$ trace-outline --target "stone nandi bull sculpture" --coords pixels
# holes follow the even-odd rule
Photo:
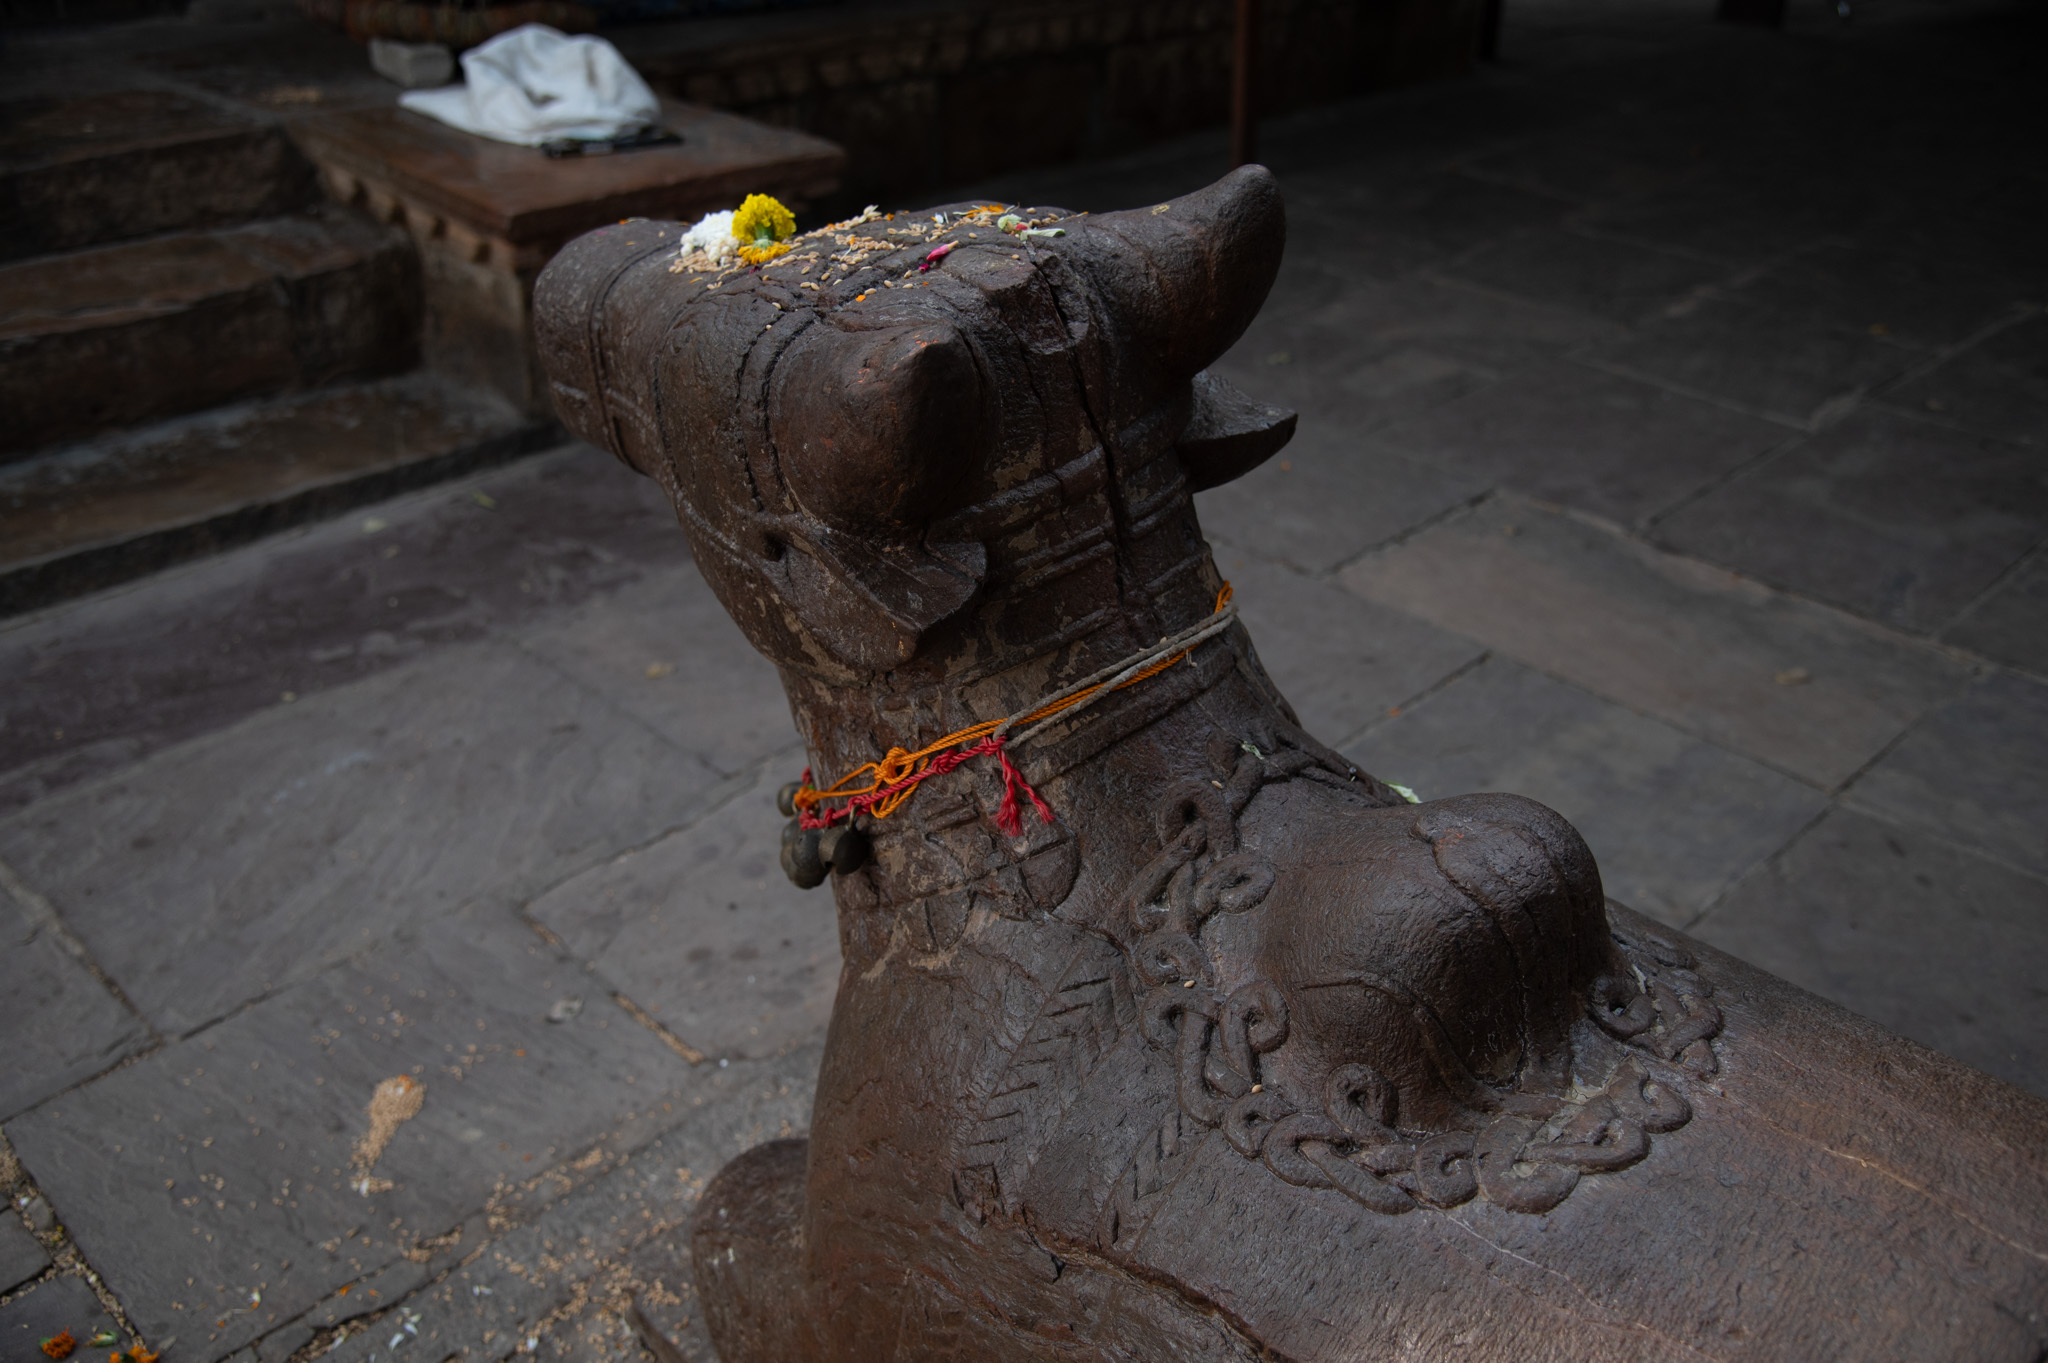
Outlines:
[[[1202,373],[1246,328],[1273,280],[1285,232],[1274,178],[1253,167],[1171,204],[1096,217],[1016,210],[1065,234],[1012,237],[986,211],[866,221],[800,239],[796,252],[754,273],[675,272],[676,225],[634,221],[584,236],[553,261],[536,289],[542,348],[563,419],[666,489],[713,590],[781,674],[821,786],[888,751],[1016,713],[1206,622],[1184,660],[1002,749],[1056,817],[996,822],[1010,783],[994,759],[936,776],[891,817],[856,819],[872,850],[832,873],[845,960],[808,1141],[772,1143],[736,1160],[707,1191],[693,1240],[702,1305],[726,1363],[824,1359],[2041,1359],[2048,1330],[2048,1106],[1604,901],[1594,857],[1564,819],[1532,801],[1489,794],[1412,804],[1303,733],[1227,607],[1190,498],[1269,457],[1293,423]]]

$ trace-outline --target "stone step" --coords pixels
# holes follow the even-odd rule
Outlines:
[[[299,524],[537,450],[562,438],[554,424],[515,410],[501,397],[421,373],[251,402],[53,451],[0,468],[0,616],[13,615],[121,582]]]
[[[290,212],[313,203],[317,191],[310,167],[278,126],[227,113],[193,98],[167,91],[138,89],[69,97],[20,98],[0,101],[0,206],[0,260],[17,259],[173,231],[198,229]]]
[[[417,254],[403,232],[339,208],[322,209],[204,232],[182,233],[0,265],[0,411],[0,463],[36,448],[261,394],[407,369],[416,360],[420,322]]]

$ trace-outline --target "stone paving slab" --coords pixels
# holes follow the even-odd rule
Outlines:
[[[1514,497],[1499,494],[1463,517],[1445,522],[1346,570],[1340,579],[1349,590],[1453,629],[1563,679],[1827,790],[1849,779],[1927,709],[1962,690],[1970,673],[1961,662],[1828,609],[1767,589]]]
[[[1784,426],[1578,364],[1550,361],[1529,366],[1500,383],[1378,432],[1378,439],[1393,448],[1484,481],[1629,525],[1642,523],[1794,436]]]
[[[1932,832],[1960,846],[2048,880],[2048,684],[2009,674],[1992,674],[1955,699],[1927,715],[1844,793],[1845,802],[1895,823]]]
[[[1439,280],[1408,278],[1389,284],[1359,283],[1321,307],[1294,313],[1262,314],[1216,368],[1268,401],[1300,411],[1303,437],[1326,419],[1346,431],[1375,429],[1476,389],[1523,364],[1563,357],[1581,345],[1622,338],[1625,329],[1608,321]]]
[[[1926,350],[1955,345],[2009,313],[2017,300],[2010,279],[1965,256],[1904,251],[1878,241],[1830,240],[1814,244],[1744,280],[1730,292],[1736,297],[1846,331],[1860,331]]]
[[[2048,534],[2048,494],[2039,451],[1889,413],[1863,412],[1757,466],[1676,513],[1658,527],[1657,539],[1674,548],[1904,629],[1931,633],[1940,630]]]
[[[36,806],[0,826],[0,857],[50,900],[126,994],[163,1032],[181,1034],[479,894],[528,895],[607,853],[678,825],[718,774],[541,660],[508,645],[482,641],[269,712]]]
[[[1482,657],[1481,646],[1414,618],[1235,550],[1228,543],[1215,546],[1216,565],[1231,582],[1258,657],[1309,733],[1335,746]],[[1212,499],[1227,490],[1220,489],[1202,496]]]
[[[1242,478],[1198,496],[1196,505],[1206,534],[1310,574],[1322,576],[1377,545],[1383,544],[1484,494],[1485,482],[1459,471],[1438,469],[1348,433],[1329,421],[1304,421],[1295,438],[1276,456]]]
[[[565,1354],[565,1331],[548,1317],[586,1302],[613,1313],[658,1278],[677,1296],[690,1289],[686,1227],[701,1190],[728,1159],[755,1145],[807,1128],[819,1057],[815,1037],[808,1047],[776,1060],[749,1065],[716,1103],[706,1103],[587,1186],[558,1200],[541,1217],[505,1235],[325,1354],[337,1363],[407,1363],[418,1358],[496,1360],[516,1351],[535,1352],[544,1323],[551,1326],[545,1357]],[[645,1357],[632,1349],[619,1351],[635,1361]]]
[[[1941,635],[1944,640],[2010,666],[2048,678],[2048,552],[2038,549]]]
[[[1979,347],[1951,357],[1927,373],[1907,376],[1872,395],[1875,403],[1965,430],[2039,448],[2048,442],[2048,380],[2031,379],[1989,358]]]
[[[1344,752],[1378,777],[1412,787],[1424,799],[1481,791],[1517,792],[1556,808],[1580,830],[1595,853],[1607,893],[1644,913],[1682,928],[1736,880],[1792,838],[1826,807],[1822,794],[1780,773],[1511,661],[1495,657],[1365,733]]]
[[[798,775],[804,763],[801,747],[789,746],[725,803],[681,831],[573,877],[532,903],[527,913],[562,938],[567,948],[687,1045],[714,1059],[768,1056],[823,1034],[836,993],[840,966],[837,916],[829,888],[800,891],[783,874],[778,857],[784,818],[774,806],[775,791]]]
[[[713,769],[732,776],[795,739],[794,726],[777,671],[747,641],[692,564],[655,571],[572,614],[521,635],[522,646],[614,701],[619,707]]]
[[[1725,265],[1625,241],[1599,239],[1556,226],[1526,231],[1471,252],[1443,270],[1446,275],[1490,289],[1626,323],[1655,315],[1729,272]]]
[[[0,1295],[10,1293],[48,1269],[52,1263],[48,1253],[9,1207],[0,1217]],[[0,1338],[4,1338],[5,1325],[0,1323]]]
[[[1735,890],[1689,931],[1707,942],[1844,1005],[1904,1035],[2039,1094],[2048,1095],[2048,1054],[2041,1045],[2041,1014],[2048,997],[2039,964],[2048,948],[2048,884],[1965,852],[1923,833],[1838,808]]]
[[[660,1105],[687,1103],[702,1085],[697,1072],[586,982],[584,969],[503,910],[477,906],[401,933],[376,950],[300,983],[210,1030],[9,1123],[9,1138],[76,1242],[116,1291],[145,1338],[180,1337],[185,1357],[218,1359],[309,1309],[340,1287],[390,1267],[424,1270],[436,1251],[419,1247],[481,1211],[497,1189],[590,1148],[630,1149],[673,1120]],[[369,1125],[365,1112],[376,1085],[401,1074],[425,1086],[417,1116],[401,1123],[368,1173],[351,1156]],[[557,999],[582,996],[583,1011],[558,1024],[547,1017]]]
[[[1846,176],[1816,180],[1805,166],[1775,176],[1755,168],[1753,157],[1740,157],[1750,164],[1743,170],[1723,170],[1664,189],[1608,202],[1584,219],[1591,229],[1667,249],[1685,251],[1733,266],[1755,265],[1830,237],[1850,233],[1869,221],[1880,205],[1864,187]],[[1727,128],[1701,128],[1726,156],[1730,149]],[[1703,118],[1724,119],[1729,116],[1712,103],[1702,104]],[[1738,155],[1753,149],[1736,146]]]
[[[1807,428],[1854,401],[1860,394],[1903,373],[1918,358],[1914,352],[1869,334],[1837,329],[1802,317],[1722,297],[1706,295],[1681,311],[1672,309],[1628,337],[1588,347],[1580,354],[1615,372],[1671,386],[1677,391],[1730,404],[1741,410]]]
[[[76,1275],[53,1276],[0,1306],[0,1356],[12,1363],[44,1359],[39,1342],[68,1330],[80,1347],[72,1357],[92,1357],[95,1352],[84,1345],[98,1331],[112,1331],[116,1325],[86,1282]]]
[[[437,647],[532,623],[631,581],[643,572],[689,562],[687,546],[662,495],[649,479],[613,475],[614,458],[577,443],[482,476],[427,491],[35,616],[0,622],[0,694],[7,698],[0,730],[0,814],[272,705],[286,692],[302,697],[396,667]]]
[[[0,1032],[8,1057],[0,1069],[0,1120],[8,1119],[72,1085],[104,1071],[153,1041],[147,1026],[109,992],[61,938],[62,928],[9,893],[10,871],[0,865],[0,975]]]

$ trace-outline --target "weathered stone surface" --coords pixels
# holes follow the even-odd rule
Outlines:
[[[1835,810],[1736,889],[1692,929],[1703,939],[1936,1049],[2042,1095],[2048,1095],[2048,1068],[2040,1044],[2040,960],[2048,948],[2048,883],[1963,852],[1928,834],[1846,810]]]
[[[1225,547],[1217,551],[1218,566],[1232,582],[1236,600],[1254,623],[1253,638],[1263,665],[1295,709],[1306,730],[1337,744],[1482,656],[1481,646],[1402,613]]]
[[[150,1339],[177,1334],[187,1358],[218,1359],[368,1276],[350,1312],[375,1307],[475,1248],[474,1242],[402,1255],[482,1214],[496,1193],[577,1156],[594,1167],[646,1141],[701,1091],[695,1071],[590,985],[588,974],[509,912],[480,906],[408,929],[380,948],[311,978],[219,1025],[10,1123],[9,1138],[73,1236]],[[366,1172],[351,1156],[369,1126],[365,1109],[377,1084],[402,1073],[426,1088],[417,1115],[401,1123],[366,1176],[394,1185],[360,1190]],[[582,1013],[564,1024],[546,1021],[548,1005],[565,994],[588,996]],[[399,1276],[367,1296],[387,1268]]]
[[[1628,323],[1655,315],[1700,287],[1725,275],[1726,267],[1690,256],[1620,241],[1597,239],[1564,228],[1546,227],[1515,235],[1460,257],[1445,273],[1492,289]]]
[[[148,1028],[115,998],[58,939],[56,925],[9,894],[10,870],[0,865],[0,932],[5,934],[0,952],[0,1036],[5,1038],[7,1063],[0,1067],[0,1120],[8,1119],[72,1085],[106,1069],[150,1041]]]
[[[83,1278],[68,1274],[49,1279],[0,1306],[0,1347],[10,1361],[41,1359],[40,1341],[68,1330],[80,1346],[78,1353],[87,1354],[84,1343],[100,1330],[112,1330],[115,1324]]]
[[[414,259],[401,233],[340,214],[326,214],[212,232],[174,235],[0,267],[0,400],[12,415],[0,437],[0,452],[24,450],[156,417],[194,411],[251,395],[342,377],[395,371],[412,362],[418,304]]]
[[[1283,453],[1236,481],[1203,493],[1197,503],[1206,530],[1222,541],[1315,575],[1325,574],[1363,553],[1482,495],[1486,484],[1458,471],[1444,471],[1343,432],[1334,422],[1309,422]]]
[[[1798,834],[1827,804],[1822,793],[1761,765],[1505,659],[1494,658],[1361,736],[1346,754],[1385,779],[1409,785],[1426,801],[1457,791],[1512,791],[1549,804],[1580,828],[1598,851],[1606,893],[1666,923],[1683,928],[1741,876]]]
[[[822,1035],[836,991],[840,966],[838,930],[828,894],[795,889],[778,863],[784,817],[775,809],[775,791],[798,775],[805,761],[800,750],[789,746],[776,761],[763,764],[756,780],[690,826],[567,881],[536,901],[527,911],[681,1041],[712,1058],[765,1057]]]
[[[1556,502],[1628,525],[1642,522],[1795,435],[1780,425],[1577,364],[1547,363],[1529,366],[1495,385],[1445,404],[1379,432],[1381,442],[1419,458],[1546,501]]]
[[[0,615],[31,610],[416,487],[508,459],[560,438],[556,427],[524,417],[487,395],[418,375],[270,399],[95,442],[90,447],[0,468]]]
[[[1622,197],[1595,210],[1587,220],[1598,231],[1696,253],[1732,265],[1753,265],[1857,228],[1872,216],[1871,193],[1864,184],[1843,179],[1817,184],[1800,174],[1781,174],[1775,167],[1761,174],[1754,169],[1723,172],[1641,195]]]
[[[1905,629],[1937,632],[2048,533],[2048,486],[2041,480],[2039,451],[1887,413],[1861,413],[1739,477],[1676,513],[1658,529],[1658,538],[1672,547]]]
[[[1859,241],[1834,240],[1819,243],[1744,280],[1732,293],[1738,297],[1846,330],[1865,332],[1929,350],[1956,344],[2006,314],[2025,294],[2014,290],[2011,277],[1985,268],[1981,262],[1950,253],[1907,251],[1867,237]]]
[[[2048,556],[2037,552],[1944,632],[1942,639],[2004,663],[2048,678]]]
[[[0,688],[8,697],[8,722],[0,731],[0,805],[9,813],[34,799],[275,705],[286,692],[302,698],[400,665],[439,645],[473,639],[493,630],[521,630],[656,568],[688,562],[688,548],[674,532],[673,513],[642,482],[588,477],[589,448],[577,445],[563,452],[376,508],[376,512],[265,542],[42,617],[7,622],[0,652]]]
[[[1352,590],[1472,637],[1556,676],[1827,789],[1847,780],[1921,714],[1965,685],[1968,669],[1952,659],[1834,612],[1504,495],[1346,570],[1341,581]]]
[[[724,1161],[752,1146],[807,1127],[819,1055],[815,1041],[786,1057],[708,1072],[680,1117],[618,1164],[547,1206],[535,1219],[506,1233],[333,1350],[336,1363],[366,1363],[424,1352],[438,1358],[494,1360],[522,1349],[543,1358],[583,1357],[592,1344],[613,1343],[609,1354],[641,1358],[619,1329],[621,1308],[636,1295],[682,1297],[690,1291],[687,1249],[673,1250],[706,1182]]]
[[[723,775],[734,775],[790,744],[795,734],[775,670],[747,643],[693,565],[684,564],[649,575],[556,622],[522,633],[523,646],[614,701],[619,707]]]
[[[312,196],[311,174],[279,130],[230,114],[190,96],[157,89],[132,90],[10,100],[0,110],[0,189],[11,209],[0,232],[0,260],[73,249],[111,240],[202,227],[288,211]]]
[[[2048,735],[2048,683],[1995,672],[1952,701],[1928,714],[1845,792],[1845,801],[1897,824],[1916,827],[2048,880]]]
[[[0,1215],[0,1294],[10,1293],[48,1268],[52,1262],[41,1244],[22,1223],[10,1207],[4,1215]],[[10,1351],[17,1340],[9,1339]]]
[[[481,642],[427,666],[417,664],[271,711],[238,727],[165,753],[103,782],[33,807],[0,827],[0,854],[49,899],[143,1012],[168,1034],[181,1034],[375,943],[403,924],[421,922],[478,896],[520,897],[682,821],[717,775],[594,693],[514,646]],[[146,936],[131,929],[138,920],[157,924]]]
[[[1864,333],[1834,329],[1799,316],[1709,295],[1676,315],[1667,314],[1629,338],[1587,348],[1587,356],[1620,373],[1669,385],[1681,392],[1734,404],[1741,410],[1808,427],[1867,390],[1903,372],[1917,357],[1913,352]]]
[[[1580,345],[1625,334],[1616,323],[1426,278],[1407,278],[1391,284],[1359,283],[1321,308],[1259,317],[1215,368],[1231,380],[1302,414],[1300,440],[1316,439],[1318,423],[1328,421],[1345,436],[1381,427],[1482,387],[1518,366],[1558,357]]]
[[[1927,374],[1889,385],[1872,396],[1875,402],[1930,420],[1950,424],[1969,431],[2038,447],[2048,440],[2048,381],[2032,380],[1991,359],[1981,349],[1971,349],[1949,359]]]

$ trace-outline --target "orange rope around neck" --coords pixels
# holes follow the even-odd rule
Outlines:
[[[1005,795],[994,820],[1011,837],[1022,833],[1021,796],[1028,799],[1044,822],[1051,823],[1054,812],[1023,779],[1005,749],[1012,726],[1034,725],[1027,739],[1048,720],[1110,692],[1135,686],[1187,658],[1200,637],[1177,651],[1125,675],[1128,665],[1120,665],[1110,679],[1063,693],[1018,714],[955,731],[915,751],[892,747],[882,759],[861,765],[826,789],[813,788],[808,767],[794,800],[802,828],[823,829],[862,812],[883,820],[902,807],[925,779],[950,772],[976,756],[995,755],[1000,761],[1005,779]],[[1209,619],[1183,633],[1208,637],[1228,624],[1233,588],[1225,581]],[[1126,662],[1148,657],[1149,650]],[[825,808],[825,801],[844,801]]]

